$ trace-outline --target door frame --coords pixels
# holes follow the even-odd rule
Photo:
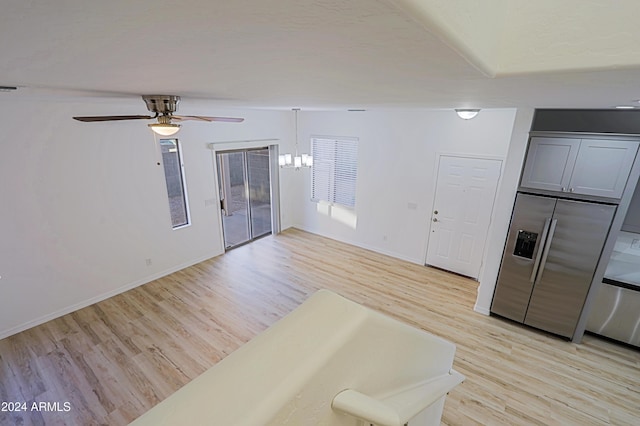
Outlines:
[[[492,204],[491,212],[489,220],[489,224],[487,230],[487,236],[491,235],[494,222],[494,212],[498,195],[502,184],[502,180],[504,173],[506,158],[493,155],[478,154],[449,152],[436,152],[435,166],[433,172],[431,205],[428,213],[429,215],[426,219],[429,223],[423,251],[423,259],[422,264],[426,266],[431,233],[433,223],[430,218],[435,208],[436,195],[438,187],[438,180],[440,161],[442,157],[454,157],[484,160],[493,160],[500,161],[500,175],[497,182]],[[482,251],[481,264],[478,273],[478,277],[474,279],[479,282],[479,279],[482,275],[485,265],[488,238],[485,238],[482,247]]]
[[[272,227],[271,234],[274,235],[281,232],[281,221],[279,169],[278,163],[279,139],[256,139],[252,140],[224,141],[207,144],[207,148],[211,151],[211,158],[213,175],[212,180],[214,187],[215,198],[211,200],[206,200],[205,204],[210,205],[209,201],[213,201],[216,206],[216,214],[219,237],[219,245],[222,254],[227,251],[224,240],[224,234],[222,212],[220,206],[221,205],[218,176],[217,159],[217,154],[222,152],[239,151],[264,148],[268,148],[269,152],[269,158],[271,197],[271,209]]]

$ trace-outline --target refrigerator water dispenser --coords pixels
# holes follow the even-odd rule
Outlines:
[[[517,236],[515,247],[513,254],[516,256],[525,258],[529,259],[533,259],[533,255],[538,235],[537,233],[521,230],[519,230]]]

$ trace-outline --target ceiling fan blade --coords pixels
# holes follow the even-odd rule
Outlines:
[[[155,118],[154,116],[142,115],[120,115],[118,116],[89,116],[73,117],[73,119],[84,122],[90,122],[111,121],[127,120],[146,119],[151,119]]]
[[[222,122],[233,122],[238,123],[244,121],[244,118],[221,117],[203,116],[196,116],[190,115],[186,116],[178,115],[172,115],[172,119],[180,121],[192,120],[199,121],[204,121],[211,122],[215,121]]]

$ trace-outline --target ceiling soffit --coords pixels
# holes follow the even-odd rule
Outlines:
[[[484,0],[480,2],[473,0],[442,1],[438,0],[391,0],[397,5],[488,77],[559,71],[590,71],[640,67],[640,29],[637,24],[637,17],[640,13],[640,2],[633,0],[619,0],[614,3],[591,0]]]

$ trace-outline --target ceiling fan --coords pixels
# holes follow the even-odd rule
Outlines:
[[[153,115],[126,115],[104,116],[87,116],[73,117],[73,119],[84,122],[114,121],[125,120],[148,119],[157,119],[157,123],[147,125],[156,133],[163,136],[169,136],[177,133],[180,128],[180,124],[175,124],[171,121],[183,121],[190,120],[211,122],[215,121],[226,122],[242,122],[245,118],[220,117],[202,116],[186,115],[188,116],[174,115],[181,97],[172,95],[143,95],[142,97],[146,104],[147,108]]]

